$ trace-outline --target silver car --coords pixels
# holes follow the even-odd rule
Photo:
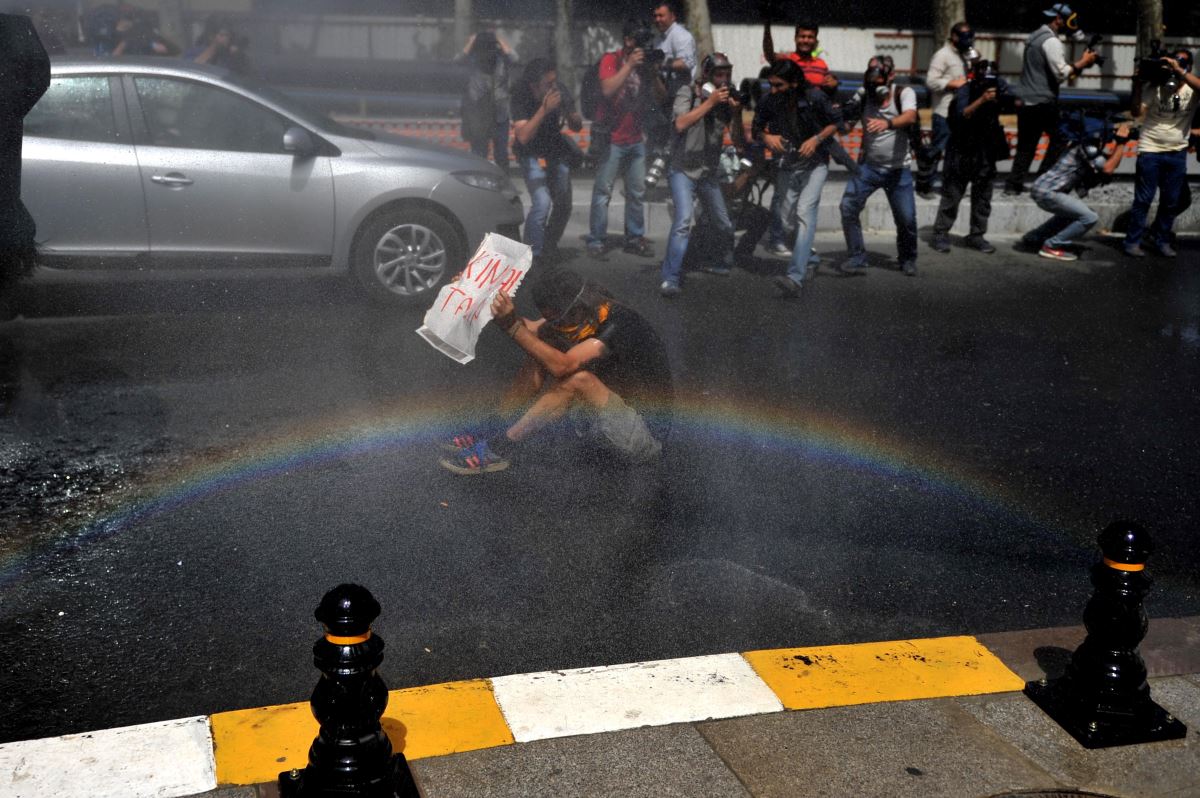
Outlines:
[[[24,122],[22,195],[37,224],[39,243],[46,265],[57,268],[154,270],[187,273],[283,269],[352,273],[369,293],[386,300],[427,298],[446,277],[458,271],[487,231],[517,238],[524,211],[514,186],[495,165],[474,156],[411,139],[381,136],[348,127],[309,110],[275,90],[245,81],[223,70],[164,60],[92,60],[54,61],[50,88]]]

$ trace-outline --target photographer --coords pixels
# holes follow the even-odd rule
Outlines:
[[[239,74],[245,75],[250,71],[243,41],[237,37],[231,21],[226,18],[214,15],[206,19],[204,30],[194,45],[184,53],[184,58],[195,63],[222,67]]]
[[[487,28],[471,36],[460,53],[455,57],[454,62],[470,62],[470,75],[461,103],[462,137],[471,144],[472,153],[486,159],[490,142],[495,162],[506,173],[509,167],[510,83],[512,70],[518,59],[514,49],[493,29]]]
[[[926,151],[928,178],[923,178],[918,190],[924,193],[938,193],[941,189],[944,179],[938,168],[951,137],[949,121],[950,109],[958,91],[967,84],[967,71],[969,56],[974,54],[974,32],[964,20],[951,26],[948,42],[933,55],[926,77],[926,86],[931,90],[932,132],[930,144]]]
[[[1079,189],[1085,190],[1110,178],[1123,158],[1125,145],[1129,140],[1129,124],[1121,124],[1112,135],[1100,134],[1070,145],[1055,164],[1034,182],[1030,192],[1038,207],[1053,214],[1052,218],[1023,236],[1021,243],[1025,249],[1035,249],[1041,257],[1063,261],[1078,261],[1078,255],[1068,249],[1078,237],[1086,233],[1098,220],[1098,215],[1087,206],[1083,199],[1071,193]],[[1110,155],[1104,156],[1104,145],[1111,140],[1114,145]]]
[[[785,228],[791,226],[797,229],[787,274],[775,278],[775,285],[784,297],[798,297],[806,277],[816,228],[821,192],[829,171],[829,155],[824,143],[836,133],[841,118],[823,91],[808,84],[802,71],[791,60],[781,60],[773,64],[768,75],[771,92],[764,100],[755,118],[754,133],[779,161],[775,189],[779,201],[772,203],[771,235],[777,246]]]
[[[598,163],[592,196],[587,251],[592,257],[604,254],[607,235],[608,211],[613,187],[618,176],[624,179],[626,199],[623,251],[645,257],[653,255],[645,236],[644,200],[646,169],[646,150],[643,121],[652,100],[662,104],[666,97],[666,88],[658,70],[661,60],[646,58],[654,35],[647,25],[636,19],[629,19],[623,28],[624,49],[606,54],[599,62],[600,97],[592,130],[592,137],[608,136],[607,152]]]
[[[1038,144],[1043,133],[1049,137],[1049,144],[1038,172],[1039,176],[1050,168],[1060,155],[1066,143],[1060,128],[1058,97],[1061,83],[1078,74],[1098,61],[1098,54],[1089,47],[1074,64],[1066,63],[1063,44],[1058,35],[1069,30],[1077,30],[1075,13],[1064,3],[1059,3],[1042,12],[1049,20],[1027,38],[1023,59],[1020,94],[1023,104],[1018,111],[1018,141],[1012,170],[1006,182],[1005,194],[1011,196],[1021,193]]]
[[[950,137],[947,150],[944,186],[934,226],[931,248],[942,253],[950,252],[949,232],[957,216],[960,204],[969,184],[971,188],[970,234],[963,242],[969,247],[988,254],[995,253],[995,247],[986,240],[997,161],[1009,157],[1009,148],[999,116],[1004,107],[1012,105],[1015,99],[1006,81],[997,74],[995,64],[979,58],[973,63],[968,81],[955,92],[949,118]]]
[[[863,79],[862,100],[848,103],[845,123],[851,127],[860,117],[863,124],[863,138],[860,153],[860,171],[848,181],[840,206],[848,257],[838,270],[848,274],[866,274],[866,254],[860,216],[870,196],[881,187],[885,190],[897,229],[898,258],[902,271],[909,276],[916,276],[917,240],[916,209],[909,136],[906,129],[918,123],[916,94],[911,87],[903,87],[898,93],[894,86],[894,73],[887,57],[877,56],[871,59]]]
[[[582,130],[582,119],[569,92],[558,82],[555,66],[546,58],[535,58],[530,61],[516,85],[511,100],[511,115],[514,120],[514,146],[530,196],[530,207],[525,222],[524,241],[531,246],[536,265],[557,256],[557,247],[571,214],[572,196],[570,172],[582,160],[578,148],[560,132],[564,124],[575,132]]]
[[[674,96],[673,109],[674,142],[671,154],[670,186],[674,203],[674,216],[671,234],[662,269],[661,294],[666,297],[677,296],[681,290],[682,262],[687,249],[694,216],[695,200],[698,194],[707,218],[716,229],[720,243],[719,263],[709,266],[706,270],[719,274],[728,274],[733,264],[734,229],[725,204],[718,176],[719,165],[726,127],[738,149],[744,149],[744,128],[741,116],[741,105],[731,92],[732,64],[723,53],[714,53],[704,58],[699,80],[680,87]]]
[[[1168,55],[1157,52],[1140,63],[1133,87],[1133,112],[1142,119],[1138,148],[1134,197],[1124,248],[1125,254],[1134,257],[1145,257],[1142,241],[1165,257],[1175,257],[1177,253],[1172,244],[1172,227],[1181,207],[1186,186],[1188,138],[1193,117],[1200,100],[1200,77],[1191,74],[1193,59],[1189,50],[1179,49]],[[1159,195],[1158,211],[1152,226],[1147,228],[1148,212],[1157,191]]]
[[[670,74],[669,90],[674,91],[682,83],[690,83],[694,77],[697,65],[696,45],[693,35],[677,21],[678,14],[674,0],[666,2],[657,2],[653,9],[653,17],[659,33],[654,42],[654,48],[662,51],[665,55],[665,68]]]

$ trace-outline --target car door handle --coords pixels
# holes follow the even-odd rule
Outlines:
[[[171,173],[164,175],[154,175],[149,179],[154,183],[174,187],[176,186],[181,187],[191,185],[194,181],[179,173]]]

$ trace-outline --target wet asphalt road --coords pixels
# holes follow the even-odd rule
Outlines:
[[[375,627],[389,645],[382,672],[389,686],[760,648],[980,632],[1079,623],[1097,529],[1116,516],[1136,517],[1156,535],[1152,617],[1200,613],[1195,485],[1200,474],[1200,246],[1190,241],[1177,262],[1130,263],[1097,240],[1082,263],[1067,266],[1025,255],[922,252],[921,275],[907,279],[881,258],[864,278],[843,278],[823,269],[798,303],[775,299],[765,275],[783,266],[762,259],[726,278],[699,276],[675,302],[657,297],[657,262],[622,256],[573,263],[655,322],[671,354],[680,401],[668,454],[658,467],[628,471],[590,457],[567,435],[532,445],[508,472],[465,480],[438,469],[432,440],[486,406],[520,359],[510,341],[490,330],[474,363],[460,368],[413,335],[424,309],[373,309],[332,280],[149,285],[35,285],[25,292],[26,318],[0,325],[3,535],[0,539],[0,742],[303,699],[316,681],[309,648],[320,631],[310,614],[325,590],[344,580],[367,585],[385,608]]]

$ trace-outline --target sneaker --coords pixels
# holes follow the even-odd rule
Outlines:
[[[1162,242],[1153,246],[1159,255],[1169,258],[1176,258],[1178,253],[1170,243]]]
[[[793,254],[792,250],[782,243],[777,242],[766,246],[766,251],[769,255],[785,258],[790,258]]]
[[[492,452],[485,441],[481,441],[474,446],[460,451],[439,461],[441,466],[457,474],[469,475],[493,472],[504,470],[509,466],[510,461]]]
[[[951,246],[948,237],[944,235],[935,235],[931,242],[931,248],[938,252],[945,254],[951,252]]]
[[[594,258],[600,257],[604,255],[606,251],[604,244],[596,242],[588,242],[586,250],[588,256]]]
[[[437,445],[444,451],[454,453],[473,448],[482,441],[476,435],[469,433],[462,433],[440,441]]]
[[[703,268],[703,271],[709,274],[721,276],[727,276],[731,273],[731,269],[729,267],[721,265],[710,265]]]
[[[653,247],[648,240],[643,237],[626,241],[623,247],[623,252],[642,257],[654,257]]]
[[[670,298],[677,296],[681,293],[681,288],[678,283],[676,283],[669,281],[663,281],[660,287],[660,294],[664,297]]]
[[[788,298],[796,298],[800,297],[802,289],[801,285],[797,283],[786,275],[778,275],[773,278],[773,283],[781,296]]]
[[[1147,254],[1145,250],[1138,244],[1133,244],[1124,246],[1124,252],[1126,256],[1137,258],[1144,258]]]
[[[965,244],[969,247],[985,254],[992,254],[996,252],[996,248],[982,236],[970,236],[965,239]]]
[[[916,261],[905,261],[900,264],[902,272],[907,276],[916,276],[917,272]]]
[[[1074,261],[1078,260],[1078,255],[1061,248],[1056,248],[1044,243],[1039,250],[1038,255],[1045,258],[1063,261]]]
[[[848,276],[863,276],[867,274],[867,267],[865,263],[861,263],[850,261],[844,261],[836,267],[837,271],[842,274]]]
[[[1020,196],[1024,191],[1023,186],[1018,186],[1006,185],[1003,190],[1003,196],[1008,197],[1013,197]]]

